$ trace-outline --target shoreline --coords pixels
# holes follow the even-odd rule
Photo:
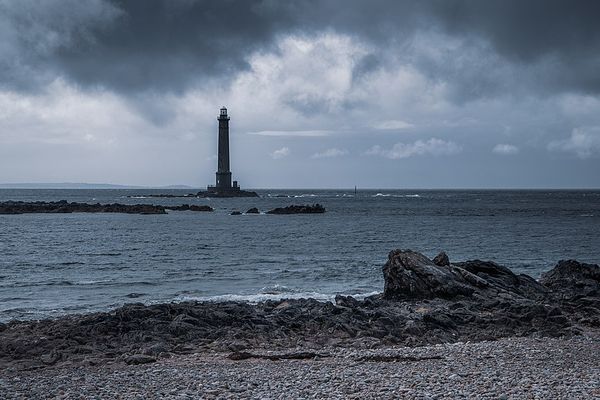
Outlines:
[[[65,363],[101,364],[115,361],[127,364],[153,363],[162,357],[196,352],[227,351],[243,352],[249,349],[278,350],[297,347],[317,349],[328,346],[354,348],[380,348],[399,345],[418,346],[465,341],[495,340],[508,337],[574,337],[600,328],[600,267],[571,260],[561,261],[538,282],[527,275],[516,275],[507,268],[494,263],[479,260],[452,263],[443,252],[432,260],[419,253],[408,250],[391,251],[384,267],[384,292],[361,299],[337,295],[333,303],[309,299],[268,300],[254,304],[243,302],[189,302],[154,304],[130,303],[108,312],[74,315],[35,321],[14,321],[0,325],[0,367],[22,370],[55,367]]]
[[[460,397],[489,399],[536,398],[561,398],[586,399],[600,396],[600,368],[597,363],[600,352],[600,332],[596,331],[568,339],[542,338],[506,338],[495,341],[464,342],[416,347],[389,347],[374,349],[359,349],[327,347],[318,350],[327,357],[296,360],[247,359],[238,361],[232,360],[230,352],[206,352],[165,357],[152,364],[130,365],[119,363],[92,365],[64,365],[55,368],[29,371],[0,370],[0,387],[7,399],[28,398],[68,398],[77,397],[166,399],[177,398],[306,398],[310,397],[347,399],[412,398],[455,398]],[[261,351],[266,355],[283,355],[287,353]],[[293,348],[297,352],[303,348]]]

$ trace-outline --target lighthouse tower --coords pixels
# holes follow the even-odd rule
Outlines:
[[[207,191],[222,195],[233,194],[240,191],[237,181],[234,181],[232,186],[232,174],[230,170],[229,137],[229,118],[226,107],[222,107],[217,119],[219,124],[218,129],[218,162],[216,176],[216,182],[215,186],[208,186]]]
[[[227,109],[223,106],[217,119],[219,123],[218,132],[218,168],[216,174],[216,186],[217,190],[228,190],[232,189],[231,180],[232,175],[230,171],[229,140],[229,121],[230,119],[227,113]]]

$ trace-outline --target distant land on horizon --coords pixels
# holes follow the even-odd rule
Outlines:
[[[183,185],[152,186],[128,185],[111,184],[101,183],[85,183],[64,182],[60,183],[0,183],[0,188],[3,189],[193,189],[193,186]]]
[[[149,189],[161,189],[203,190],[202,188],[188,185],[173,185],[153,186],[98,183],[64,182],[36,183],[18,182],[20,183],[0,183],[0,189],[138,189],[142,190]],[[530,190],[534,191],[545,190],[578,190],[591,191],[600,190],[600,188],[594,187],[458,187],[454,188],[450,187],[405,187],[401,188],[395,187],[362,187],[358,186],[357,190],[382,191],[398,190],[413,191],[417,191],[472,190],[490,191],[503,190]],[[306,191],[311,190],[345,190],[354,191],[354,187],[331,187],[327,188],[321,187],[300,187],[296,188],[284,187],[264,187],[262,188],[251,188],[254,190],[272,190],[281,191],[290,190],[295,191],[302,190]]]

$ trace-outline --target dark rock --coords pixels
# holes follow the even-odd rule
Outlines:
[[[396,250],[389,253],[387,263],[383,266],[384,280],[384,299],[406,299],[453,298],[460,295],[469,296],[475,291],[474,286],[467,281],[461,274],[455,273],[448,267],[439,267],[422,254],[408,250]]]
[[[527,298],[536,299],[544,299],[547,293],[547,289],[534,279],[526,275],[516,275],[508,268],[491,261],[472,260],[453,264],[455,267],[460,268],[478,277],[480,280],[485,282],[485,287],[507,292]]]
[[[32,202],[12,201],[0,202],[0,214],[48,213],[69,213],[73,212],[80,213],[118,213],[141,214],[165,214],[166,212],[163,206],[147,204],[140,204],[128,205],[115,203],[111,204],[101,204],[99,203],[93,204],[72,202],[70,203],[65,200],[54,202],[44,202],[42,201]]]
[[[433,259],[433,263],[438,266],[449,266],[450,264],[449,258],[446,253],[442,251]]]
[[[326,210],[322,205],[318,204],[312,205],[292,205],[285,207],[277,208],[267,211],[267,214],[303,214],[324,213]]]
[[[14,201],[0,202],[0,214],[48,213],[118,213],[141,214],[147,215],[152,214],[165,214],[166,210],[181,211],[213,211],[212,207],[205,205],[190,205],[186,204],[178,206],[167,206],[147,204],[136,204],[132,205],[115,203],[111,204],[102,204],[98,203],[94,204],[71,202],[72,203],[63,200],[55,202],[28,202]]]
[[[179,211],[184,211],[205,212],[211,212],[215,210],[211,207],[206,205],[194,205],[182,204],[184,205],[176,206],[164,206],[164,208],[168,210]]]
[[[246,214],[258,214],[261,212],[257,209],[259,208],[253,207],[246,211]]]
[[[241,215],[243,214],[239,211],[233,211],[229,214],[232,215]]]
[[[396,250],[389,253],[388,260],[383,269],[384,277],[384,298],[391,299],[426,299],[437,298],[452,299],[459,296],[470,297],[476,294],[481,297],[496,298],[500,296],[516,301],[520,299],[530,299],[541,300],[546,298],[547,289],[533,279],[525,275],[517,275],[505,267],[490,261],[483,261],[477,260],[458,263],[446,266],[437,265],[422,254],[407,250]]]
[[[542,274],[540,281],[542,285],[550,289],[552,293],[562,299],[571,300],[583,297],[588,297],[592,296],[596,297],[600,296],[600,269],[599,265],[582,263],[574,260],[562,260],[550,271]]]

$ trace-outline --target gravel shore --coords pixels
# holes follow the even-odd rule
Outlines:
[[[458,343],[419,347],[392,347],[369,350],[344,348],[323,348],[316,351],[321,357],[302,360],[270,360],[262,358],[251,358],[239,361],[230,359],[231,353],[200,353],[162,358],[152,364],[128,365],[121,362],[92,366],[79,364],[64,365],[24,372],[0,371],[0,392],[5,399],[56,398],[141,399],[250,398],[273,399],[306,398],[341,398],[372,399],[400,398],[433,399],[450,398],[600,399],[600,332],[592,331],[570,339],[534,338],[509,338],[493,341]],[[248,351],[254,355],[292,354],[306,349],[290,349],[284,352],[271,353]]]

